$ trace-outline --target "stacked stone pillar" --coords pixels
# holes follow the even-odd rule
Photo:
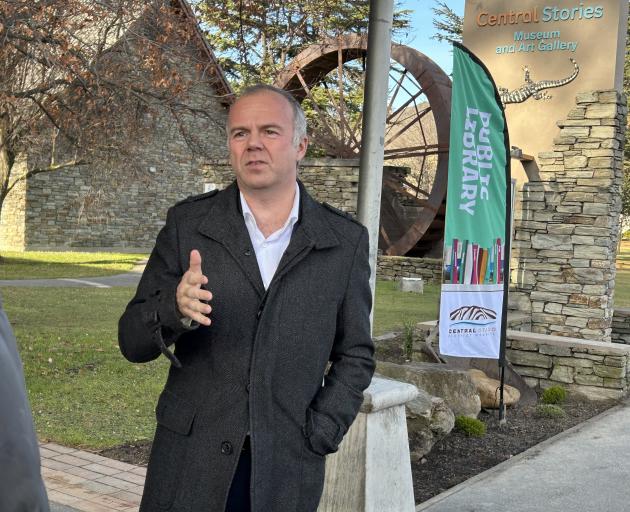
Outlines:
[[[26,235],[25,231],[26,215],[26,203],[27,181],[22,179],[16,183],[11,191],[5,199],[0,215],[0,250],[12,250],[17,251],[24,250],[26,245]],[[27,173],[26,159],[22,159],[14,165],[10,183],[23,177]]]
[[[512,282],[517,286],[510,300],[512,308],[531,313],[533,332],[603,341],[611,341],[615,264],[621,206],[620,194],[623,174],[623,147],[627,110],[625,100],[617,91],[583,92],[576,97],[576,105],[565,120],[557,122],[561,132],[554,141],[553,150],[538,154],[539,180],[531,180],[519,191],[521,207],[515,212],[515,235],[512,254]]]

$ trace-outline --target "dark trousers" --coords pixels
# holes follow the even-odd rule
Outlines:
[[[250,489],[251,467],[251,454],[249,436],[247,436],[241,452],[236,471],[229,491],[226,508],[226,512],[250,512]]]

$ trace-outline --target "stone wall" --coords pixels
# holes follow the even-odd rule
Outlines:
[[[532,313],[532,331],[548,334],[606,341],[610,341],[613,305],[612,300],[615,272],[615,262],[621,205],[620,192],[623,173],[622,152],[627,111],[624,99],[614,90],[579,94],[576,99],[576,107],[568,114],[567,119],[559,122],[560,134],[554,141],[553,150],[539,155],[539,179],[525,184],[520,194],[522,208],[515,213],[515,235],[512,254],[512,281],[517,284],[515,292],[510,294],[510,308]]]
[[[44,249],[97,248],[123,250],[146,250],[152,248],[158,231],[164,223],[168,207],[187,196],[203,192],[199,157],[192,153],[181,135],[174,119],[165,115],[155,121],[151,138],[129,142],[137,145],[137,152],[143,154],[144,167],[128,174],[122,170],[106,172],[96,167],[81,167],[40,174],[29,179],[22,208],[25,220],[23,227],[25,243],[21,249],[31,250]],[[223,123],[215,121],[227,116],[224,107],[218,103],[204,107],[215,112],[213,123],[202,117],[188,120],[188,128],[206,132],[210,140],[225,140]],[[204,153],[224,157],[226,152],[224,144],[206,147]],[[12,242],[3,240],[3,245]]]
[[[441,283],[442,260],[438,259],[426,258],[418,258],[391,256],[384,256],[380,255],[377,260],[377,276],[382,279],[389,280],[395,280],[404,277],[422,277],[426,283],[433,283],[437,284]]]
[[[301,162],[298,176],[315,199],[322,202],[326,202],[344,211],[356,215],[358,192],[359,159],[345,159],[319,158],[317,159],[306,159]],[[216,160],[207,163],[203,169],[204,179],[211,188],[224,188],[234,180],[234,175],[228,160]]]
[[[613,342],[617,343],[630,344],[630,308],[615,308],[612,321],[612,332],[611,337]]]
[[[628,391],[630,368],[630,345],[547,335],[529,332],[530,326],[530,315],[513,312],[509,312],[506,345],[506,357],[519,375],[532,387],[544,389],[553,385],[560,385],[571,391],[592,399],[622,398]],[[437,325],[437,321],[429,321],[416,324],[412,360],[417,361],[424,361],[423,346],[430,332]]]
[[[195,42],[188,42],[182,48],[178,71],[193,81],[182,99],[191,108],[170,110],[169,106],[144,112],[138,108],[138,127],[133,138],[123,141],[124,155],[110,154],[111,161],[94,161],[89,165],[35,175],[27,181],[25,188],[12,191],[4,208],[0,237],[0,248],[22,250],[79,248],[129,250],[152,248],[158,229],[163,225],[168,207],[178,200],[203,191],[200,168],[203,160],[227,157],[225,127],[227,109],[212,77],[200,78],[197,66],[206,55],[201,56]],[[23,157],[31,166],[37,165],[38,151],[34,149]],[[139,53],[146,51],[142,41],[135,45]],[[41,146],[50,145],[45,133],[41,138]],[[123,56],[133,60],[136,54],[131,51]],[[62,153],[56,157],[58,161],[65,161]],[[191,52],[189,59],[186,50]]]
[[[234,180],[233,173],[225,157],[226,150],[223,144],[215,149],[218,158],[202,164],[196,161],[177,137],[167,118],[157,125],[152,141],[145,141],[142,149],[146,154],[146,169],[115,184],[110,181],[117,176],[100,174],[98,170],[84,167],[37,175],[30,179],[27,187],[16,188],[9,197],[0,237],[0,248],[19,250],[93,248],[148,251],[152,248],[159,229],[164,225],[167,209],[181,199],[204,192],[205,188],[223,188]],[[358,183],[358,160],[338,160],[325,158],[305,160],[300,170],[300,177],[317,200],[325,201],[349,213],[356,214]],[[223,141],[225,137],[219,123],[213,132],[208,126],[204,128],[209,137]],[[217,118],[226,114],[221,107],[217,106]]]
[[[578,393],[592,399],[620,398],[626,395],[628,390],[628,376],[630,372],[630,346],[612,343],[513,331],[508,331],[506,356],[517,372],[533,387],[545,388],[555,385],[560,385],[572,392]]]

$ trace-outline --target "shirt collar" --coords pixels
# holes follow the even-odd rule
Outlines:
[[[285,229],[289,224],[292,226],[296,223],[299,217],[300,191],[297,181],[295,182],[295,193],[292,208],[286,221],[281,230]],[[239,191],[240,200],[243,216],[246,222],[251,222],[257,229],[255,218],[247,202],[242,193]]]

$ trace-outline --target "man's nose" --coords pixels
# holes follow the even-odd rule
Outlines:
[[[250,134],[247,141],[247,149],[250,150],[257,150],[262,148],[262,142],[261,138],[259,134],[253,131]]]

